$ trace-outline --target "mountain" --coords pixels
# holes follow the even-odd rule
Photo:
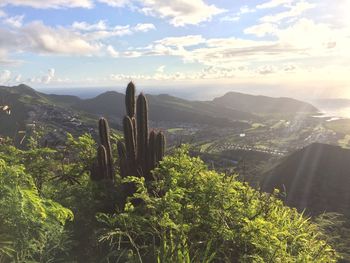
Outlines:
[[[0,86],[0,105],[5,104],[11,106],[12,115],[0,114],[0,122],[7,125],[0,125],[0,134],[12,137],[20,131],[24,131],[28,130],[28,124],[40,123],[51,129],[48,130],[55,131],[51,134],[61,134],[59,137],[63,136],[66,131],[77,134],[89,131],[95,128],[97,119],[101,116],[107,117],[110,121],[112,127],[119,129],[121,121],[125,114],[124,99],[124,94],[119,93],[112,91],[104,93],[92,99],[82,99],[76,96],[64,95],[46,94],[36,91],[28,86],[22,84],[17,86],[10,87],[4,86]],[[224,108],[219,106],[209,104],[205,102],[193,102],[166,95],[146,95],[149,101],[150,111],[150,119],[156,127],[166,123],[166,126],[176,126],[177,124],[200,125],[209,125],[215,127],[228,127],[249,128],[250,126],[247,121],[259,118],[252,114]]]
[[[232,109],[261,115],[268,114],[286,114],[307,113],[314,114],[319,112],[319,110],[311,104],[290,98],[283,97],[279,98],[274,98],[272,97],[251,95],[235,92],[229,92],[222,96],[217,98],[213,99],[211,103],[215,105],[220,105]]]
[[[301,211],[305,209],[309,214],[316,215],[325,212],[338,212],[350,215],[350,150],[331,145],[315,143],[295,152],[281,161],[279,164],[263,175],[263,179],[261,183],[261,190],[271,193],[274,188],[278,189],[282,192],[286,192],[285,200],[286,204],[296,208]]]
[[[8,136],[15,139],[15,140],[23,138],[24,130],[26,135],[31,132],[32,128],[37,124],[41,124],[45,125],[45,128],[51,141],[56,141],[64,138],[66,131],[75,134],[80,134],[91,130],[93,126],[89,124],[88,118],[83,114],[79,114],[74,110],[61,103],[60,99],[64,97],[55,100],[49,99],[46,95],[36,91],[28,86],[21,84],[21,85],[10,87],[4,86],[0,86],[0,105],[8,105],[11,110],[11,115],[0,114],[0,134]],[[68,101],[66,97],[64,101]],[[51,131],[55,132],[48,133]]]
[[[248,127],[248,125],[238,121],[244,121],[257,119],[257,116],[249,113],[233,110],[203,102],[192,102],[168,95],[163,94],[161,95],[146,95],[149,103],[149,116],[150,120],[157,123],[161,122],[172,123],[183,123],[209,125],[214,125],[222,127],[236,126],[239,125]],[[113,91],[109,91],[90,99],[74,99],[70,96],[61,97],[60,95],[48,95],[47,97],[52,100],[65,104],[76,110],[99,116],[105,116],[112,120],[120,122],[120,121],[125,115],[124,98],[124,94]]]

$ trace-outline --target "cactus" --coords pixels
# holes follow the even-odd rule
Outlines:
[[[165,140],[163,132],[156,133],[153,129],[149,134],[148,121],[148,112],[147,99],[142,93],[137,97],[136,104],[136,111],[135,108],[135,85],[131,82],[127,85],[125,101],[127,117],[124,117],[123,124],[125,145],[126,167],[127,167],[126,171],[129,175],[140,176],[144,176],[147,181],[152,180],[151,172],[156,166],[159,161],[163,159],[165,148]],[[121,174],[124,174],[125,167],[121,167]],[[118,158],[125,160],[123,156]]]
[[[146,181],[152,180],[151,171],[156,167],[158,162],[162,160],[165,150],[165,138],[162,132],[155,132],[153,129],[149,134],[148,121],[148,110],[147,99],[142,93],[138,96],[135,104],[135,86],[131,81],[127,86],[125,98],[126,114],[123,120],[124,142],[118,141],[117,145],[119,158],[120,174],[122,178],[129,176],[144,176]],[[106,119],[102,118],[99,121],[99,133],[101,145],[98,150],[98,160],[94,165],[92,171],[98,171],[98,178],[104,178],[113,179],[113,162],[108,123]]]
[[[109,130],[109,126],[107,120],[103,118],[100,118],[99,123],[99,130],[100,144],[97,151],[97,159],[93,166],[91,170],[91,178],[95,180],[99,180],[104,179],[114,181],[113,161],[111,145],[110,138]]]
[[[109,174],[109,170],[107,154],[106,148],[102,145],[101,144],[98,148],[97,155],[98,164],[99,174],[101,178],[108,178]]]
[[[152,130],[149,135],[149,143],[148,160],[148,171],[153,170],[156,166],[157,161],[156,160],[156,137],[157,135],[155,131],[153,130]],[[146,175],[150,176],[150,173],[148,172],[148,174]]]
[[[126,164],[127,159],[125,145],[120,141],[118,141],[117,146],[118,153],[119,159],[120,174],[122,178],[125,178],[127,175],[128,174],[127,163]]]
[[[123,121],[124,133],[125,145],[126,149],[126,153],[129,164],[129,166],[135,166],[136,164],[136,144],[134,136],[135,133],[134,128],[132,121],[129,116],[125,116]]]
[[[146,97],[141,93],[138,97],[137,100],[136,116],[137,128],[137,156],[138,160],[137,160],[144,174],[147,170],[147,165],[148,143],[148,109]]]
[[[156,147],[155,155],[156,157],[156,161],[157,163],[163,159],[165,152],[165,137],[163,133],[161,132],[159,132],[156,137],[155,147]]]
[[[135,115],[135,87],[133,83],[134,82],[130,82],[127,87],[126,92],[125,98],[126,112],[128,117],[133,118]]]

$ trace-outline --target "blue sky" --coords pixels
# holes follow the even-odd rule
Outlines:
[[[0,84],[11,85],[25,83],[33,87],[48,88],[57,87],[124,86],[130,79],[143,86],[202,87],[206,89],[224,87],[228,89],[236,87],[260,87],[278,95],[296,94],[300,97],[307,96],[350,97],[349,63],[350,25],[349,18],[350,0],[339,0],[336,4],[330,0],[190,0],[0,0]]]

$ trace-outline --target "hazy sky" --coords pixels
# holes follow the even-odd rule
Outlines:
[[[232,88],[242,90],[256,88],[271,95],[288,95],[296,97],[307,96],[350,97],[350,0],[164,0],[0,0],[0,84],[25,83],[33,87],[112,86],[125,86],[129,80],[134,80],[138,86],[149,86],[158,87],[171,86],[175,89],[180,87],[197,92],[214,93]]]

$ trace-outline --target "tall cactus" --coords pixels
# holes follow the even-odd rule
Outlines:
[[[165,140],[163,132],[156,133],[153,129],[149,134],[148,119],[148,109],[147,100],[143,93],[138,96],[136,102],[136,111],[135,108],[135,87],[131,81],[126,88],[126,97],[125,99],[127,116],[123,119],[124,136],[126,152],[127,175],[144,176],[147,181],[152,180],[151,172],[156,166],[159,161],[163,158],[165,150]],[[134,135],[134,139],[133,141],[132,135]],[[123,161],[123,158],[119,159]],[[120,163],[122,169],[122,163]]]
[[[107,120],[104,118],[100,118],[98,125],[99,129],[100,144],[97,151],[97,159],[93,166],[91,171],[91,175],[92,179],[97,180],[102,180],[102,179],[114,181],[113,161],[111,144],[110,140],[109,127]]]
[[[156,146],[156,162],[158,162],[162,160],[165,154],[165,137],[163,133],[161,132],[159,132],[156,137],[155,148]]]
[[[118,141],[117,147],[118,151],[120,171],[121,177],[132,176],[144,176],[146,181],[152,180],[151,172],[164,157],[165,149],[165,138],[162,132],[155,132],[153,129],[149,134],[148,119],[148,107],[146,97],[141,93],[137,98],[135,104],[135,86],[131,81],[127,86],[125,98],[126,114],[123,120],[124,142]],[[104,178],[113,179],[113,162],[108,123],[103,117],[99,121],[99,132],[101,145],[98,150],[98,160],[95,164],[93,170],[99,171],[100,177]],[[102,173],[100,169],[104,170]]]
[[[138,96],[137,101],[136,115],[137,129],[137,160],[144,174],[147,170],[147,165],[148,143],[148,107],[146,98],[142,93]]]
[[[129,161],[130,165],[136,166],[136,144],[134,136],[135,133],[134,128],[132,121],[129,116],[125,116],[123,120],[124,134],[125,143],[127,158]]]
[[[112,180],[113,182],[114,178],[113,163],[112,149],[110,139],[110,134],[108,122],[105,118],[100,118],[99,123],[99,129],[100,139],[100,143],[105,147],[107,156],[108,175],[108,179]]]

